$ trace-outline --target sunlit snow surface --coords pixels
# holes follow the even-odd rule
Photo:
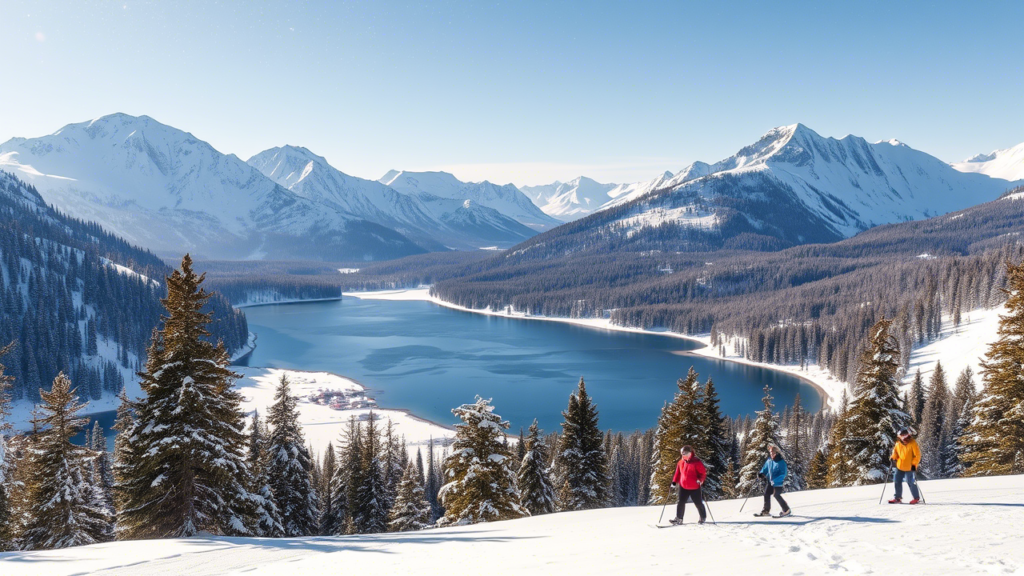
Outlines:
[[[6,576],[94,574],[135,576],[252,574],[261,575],[381,574],[450,575],[454,574],[551,575],[713,574],[718,575],[876,574],[967,575],[1012,573],[1024,569],[1020,528],[1024,498],[1024,475],[920,482],[928,504],[917,506],[879,504],[880,485],[786,494],[795,514],[785,519],[753,518],[760,502],[752,497],[741,514],[739,500],[710,502],[710,511],[719,524],[698,526],[693,508],[688,507],[685,526],[661,530],[654,528],[662,507],[636,507],[564,513],[509,521],[395,534],[277,539],[199,537],[185,540],[120,542],[51,551],[0,554],[0,569]]]

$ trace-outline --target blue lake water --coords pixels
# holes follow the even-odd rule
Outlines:
[[[347,299],[338,301],[259,306],[245,309],[250,329],[258,335],[256,350],[241,362],[245,365],[333,372],[351,378],[371,389],[371,394],[383,408],[404,408],[419,416],[444,424],[454,423],[451,409],[480,395],[494,400],[495,412],[511,422],[513,431],[537,418],[544,430],[557,430],[569,396],[582,375],[599,410],[601,428],[625,431],[654,427],[663,403],[672,399],[678,379],[693,365],[703,381],[712,376],[721,398],[723,412],[732,416],[750,414],[761,408],[762,386],[771,385],[779,411],[799,392],[805,409],[820,410],[821,398],[812,386],[792,375],[736,363],[685,355],[701,344],[667,336],[606,331],[553,322],[492,317],[452,310],[427,302]]]

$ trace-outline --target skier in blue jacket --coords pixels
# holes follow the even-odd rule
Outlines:
[[[791,509],[782,497],[784,483],[787,476],[787,465],[777,446],[769,445],[769,457],[757,476],[765,481],[764,504],[763,510],[754,516],[770,516],[771,498],[773,495],[783,509],[778,518],[791,515]]]

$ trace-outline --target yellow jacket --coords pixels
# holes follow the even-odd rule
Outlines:
[[[890,459],[895,459],[897,468],[903,472],[911,471],[912,466],[918,466],[921,459],[921,454],[919,446],[915,439],[911,438],[908,442],[904,443],[898,439],[895,445]]]

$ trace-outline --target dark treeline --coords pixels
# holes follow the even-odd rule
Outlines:
[[[171,270],[155,256],[104,232],[99,226],[64,216],[47,207],[34,188],[4,172],[0,174],[0,343],[17,342],[6,358],[8,373],[15,378],[11,394],[15,400],[39,401],[39,389],[49,385],[61,370],[75,382],[82,398],[98,399],[105,392],[116,394],[124,384],[124,377],[140,367],[145,357],[146,344],[161,312],[160,299],[164,290],[160,281]],[[218,297],[208,303],[218,320],[213,332],[232,350],[241,347],[248,337],[244,315],[232,309],[225,299]],[[119,272],[114,263],[137,273]]]
[[[648,328],[661,327],[688,334],[711,333],[716,345],[740,347],[728,352],[758,361],[820,364],[848,383],[857,372],[857,348],[876,318],[883,315],[896,319],[895,329],[907,355],[912,344],[935,337],[945,313],[958,325],[970,309],[998,305],[1004,298],[999,289],[1005,285],[1004,263],[1021,255],[1018,237],[1024,217],[1024,205],[1017,201],[997,201],[931,220],[878,227],[835,244],[800,246],[776,252],[740,252],[672,253],[656,250],[637,252],[612,251],[603,245],[561,256],[547,255],[538,259],[527,243],[493,259],[450,269],[451,278],[439,280],[432,289],[439,298],[470,308],[514,309],[532,314],[571,317],[610,317],[618,324]]]

